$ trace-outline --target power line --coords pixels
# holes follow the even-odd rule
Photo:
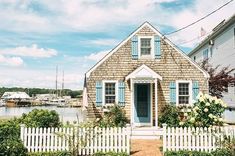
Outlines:
[[[177,30],[167,33],[166,33],[162,36],[169,35],[170,35],[185,29],[199,22],[213,14],[221,9],[233,1],[234,0],[231,0],[229,1],[218,8],[210,13],[199,19],[194,22],[183,27]]]

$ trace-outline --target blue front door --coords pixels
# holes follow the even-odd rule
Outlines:
[[[135,123],[150,123],[150,117],[151,113],[150,109],[150,84],[134,84],[134,115],[134,119]]]

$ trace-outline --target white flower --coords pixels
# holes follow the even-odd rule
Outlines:
[[[217,121],[219,120],[216,118],[214,118],[215,123]]]
[[[199,99],[199,102],[203,102],[204,100],[203,96],[202,98],[201,96]]]
[[[183,125],[185,123],[183,122],[179,122],[179,125]]]
[[[187,117],[188,115],[188,113],[184,113],[184,116]]]
[[[206,94],[203,96],[207,99],[209,99],[211,97],[207,94]]]
[[[212,97],[213,101],[216,101],[217,99],[217,97]]]
[[[215,101],[215,104],[220,104],[220,100],[216,98],[214,101]]]
[[[203,96],[203,93],[201,92],[200,91],[196,98],[198,99]]]
[[[209,100],[209,102],[212,103],[213,99],[210,95]]]
[[[223,122],[223,118],[221,118],[217,119],[221,122]]]
[[[195,110],[199,110],[199,107],[197,106],[194,107]]]
[[[214,117],[213,114],[210,113],[208,116],[210,116],[208,117],[212,119]]]
[[[208,112],[208,108],[206,108],[205,107],[204,112]]]
[[[210,103],[208,102],[207,101],[206,106],[210,106]]]
[[[191,123],[194,123],[195,122],[195,118],[192,117],[190,120]]]

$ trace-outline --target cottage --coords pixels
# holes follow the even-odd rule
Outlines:
[[[209,75],[180,50],[176,46],[149,23],[145,22],[136,30],[103,58],[85,74],[83,105],[87,110],[88,114],[88,118],[96,118],[103,114],[104,107],[111,104],[116,104],[122,107],[126,112],[126,114],[133,126],[158,126],[158,117],[163,107],[167,104],[172,104],[177,106],[182,105],[192,105],[199,91],[208,93],[208,81]]]

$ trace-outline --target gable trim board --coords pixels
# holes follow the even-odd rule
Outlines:
[[[171,46],[185,58],[198,69],[202,72],[205,78],[209,78],[210,77],[208,73],[204,70],[196,63],[191,60],[186,54],[175,45],[167,38],[164,36],[155,28],[149,23],[148,22],[144,22],[142,25],[133,32],[124,40],[120,43],[113,49],[107,54],[97,63],[85,74],[85,77],[88,78],[93,71],[99,66],[114,53],[129,40],[139,31],[144,27],[147,26],[153,30],[156,34],[156,35],[160,36],[162,40],[163,40]]]

